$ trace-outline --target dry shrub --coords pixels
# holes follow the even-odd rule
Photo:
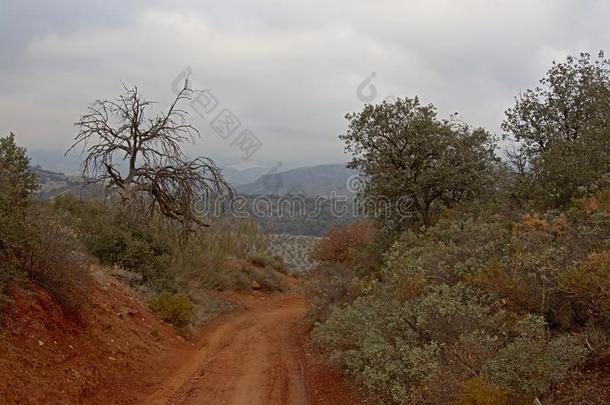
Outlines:
[[[276,255],[269,258],[269,266],[276,271],[284,274],[288,274],[288,270],[286,264],[283,259],[282,257]]]
[[[485,376],[481,375],[467,380],[462,383],[462,390],[459,394],[456,404],[461,405],[509,405],[511,402],[507,393],[505,390],[498,386],[488,382]]]
[[[286,290],[286,286],[282,280],[281,276],[274,270],[270,268],[268,269],[262,269],[254,268],[250,266],[245,266],[244,272],[247,276],[248,283],[245,287],[250,288],[252,280],[258,283],[262,290],[274,292],[275,291],[282,291]]]
[[[312,270],[308,276],[305,286],[305,298],[310,306],[308,317],[312,322],[325,322],[329,317],[334,307],[350,301],[349,291],[353,278],[353,274],[346,267],[339,264],[323,264]]]
[[[610,252],[604,252],[598,253],[594,252],[580,265],[572,268],[561,275],[560,283],[562,288],[574,294],[582,304],[586,305],[593,313],[605,320],[610,321]]]
[[[82,316],[90,307],[89,296],[95,282],[90,271],[90,262],[77,240],[72,230],[64,225],[39,212],[32,215],[32,219],[36,220],[37,238],[34,246],[27,256],[25,267],[31,279],[36,282],[49,292],[63,309],[66,315],[75,317],[75,319],[82,320]]]
[[[311,253],[311,258],[319,262],[328,263],[338,263],[349,266],[353,263],[355,253],[371,242],[378,228],[372,223],[363,221],[348,225],[342,226],[336,226],[331,229],[324,238],[320,240]]]
[[[428,284],[424,276],[418,273],[411,274],[407,274],[398,281],[397,292],[398,299],[402,302],[415,298],[421,295],[425,290]]]
[[[256,252],[253,253],[249,255],[248,256],[248,261],[254,265],[260,267],[264,268],[268,265],[269,261],[268,257],[262,253]]]
[[[233,274],[228,274],[223,268],[227,260],[244,259],[256,252],[265,251],[267,244],[266,237],[258,232],[256,222],[248,220],[239,220],[232,222],[222,219],[218,219],[211,224],[209,229],[202,230],[193,238],[175,247],[167,272],[169,277],[176,279],[178,288],[183,284],[207,288],[223,290],[243,287],[242,280],[236,280]]]
[[[259,267],[268,269],[276,271],[280,273],[286,274],[287,270],[286,266],[283,260],[280,256],[269,256],[263,253],[259,252],[254,252],[248,255],[247,260],[252,264]]]
[[[182,294],[172,294],[166,291],[162,291],[151,303],[150,306],[163,320],[170,323],[179,328],[183,328],[191,324],[194,307],[188,298],[188,297]]]
[[[287,289],[287,285],[284,282],[282,275],[270,265],[264,267],[254,264],[250,261],[244,260],[233,260],[224,262],[222,271],[220,271],[222,284],[216,288],[220,290],[231,290],[248,289],[252,288],[252,282],[256,280],[261,290],[268,291],[283,291]]]
[[[606,357],[605,360],[601,361],[593,366],[587,367],[583,370],[574,370],[568,378],[553,392],[541,402],[557,405],[571,405],[576,404],[599,405],[607,405],[610,394],[610,358]]]

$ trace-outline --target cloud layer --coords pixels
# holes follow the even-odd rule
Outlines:
[[[190,154],[208,154],[227,164],[272,165],[281,160],[284,167],[346,160],[337,136],[345,127],[344,114],[361,109],[362,103],[355,90],[372,73],[378,102],[387,96],[420,96],[423,101],[435,103],[443,116],[458,111],[466,121],[497,131],[505,110],[520,90],[534,86],[553,60],[582,51],[596,52],[610,45],[610,1],[531,0],[527,1],[440,0],[426,1],[265,1],[150,1],[47,1],[3,0],[0,5],[0,133],[16,132],[21,142],[32,149],[64,150],[75,134],[73,123],[94,99],[116,97],[123,85],[138,85],[148,98],[167,104],[172,95],[171,82],[186,66],[192,67],[194,86],[211,90],[223,106],[230,109],[264,144],[248,163],[241,162],[241,152],[210,130],[209,120],[193,115],[193,122],[203,131],[203,140],[189,149]]]

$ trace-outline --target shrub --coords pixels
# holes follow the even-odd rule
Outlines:
[[[462,383],[462,389],[459,394],[457,404],[462,405],[510,405],[511,402],[507,392],[499,386],[489,383],[485,377],[486,376],[479,376],[467,380]]]
[[[578,227],[565,216],[552,213],[547,215],[524,215],[519,221],[512,223],[510,240],[505,242],[507,249],[501,255],[488,257],[488,262],[477,271],[465,276],[465,280],[486,292],[498,296],[509,311],[521,314],[535,313],[543,316],[552,328],[563,330],[574,330],[584,325],[589,317],[586,307],[575,299],[573,294],[560,285],[565,272],[587,256],[587,251],[592,246],[591,241],[580,237]]]
[[[579,265],[575,266],[560,276],[560,286],[576,296],[578,300],[597,316],[610,323],[610,252],[603,252],[601,253],[591,253],[587,259]]]
[[[155,298],[150,304],[151,308],[165,321],[170,323],[179,328],[187,327],[191,323],[194,308],[188,297],[182,294],[173,294],[166,291],[163,291],[155,297]]]
[[[281,256],[276,255],[269,258],[269,264],[272,269],[276,271],[284,274],[288,274],[288,270],[286,264]]]
[[[248,255],[247,260],[254,265],[260,267],[265,268],[269,263],[270,265],[270,258],[264,254],[259,252],[255,252]]]
[[[73,231],[54,219],[43,207],[38,207],[37,211],[31,215],[30,220],[36,223],[31,225],[36,231],[36,242],[28,254],[25,267],[30,278],[39,284],[52,295],[66,313],[82,321],[82,315],[90,308],[89,294],[94,285],[94,281],[90,271],[89,259],[78,242]]]
[[[501,257],[507,254],[510,234],[500,222],[492,220],[488,222],[469,218],[446,218],[439,221],[436,226],[429,228],[423,233],[419,235],[411,231],[405,232],[385,255],[385,266],[381,273],[386,283],[395,287],[395,294],[402,295],[401,288],[422,278],[428,283],[441,283],[454,284],[459,282],[470,275],[478,272],[485,267],[490,260]]]
[[[15,135],[11,133],[8,137],[0,137],[0,189],[3,191],[0,194],[0,214],[0,246],[3,250],[10,246],[11,242],[10,236],[19,236],[7,233],[10,231],[21,231],[15,227],[16,223],[24,218],[31,199],[32,194],[38,189],[37,180],[34,174],[29,168],[30,160],[27,156],[25,148],[17,146],[15,142]]]
[[[531,401],[548,391],[551,385],[565,378],[569,369],[580,363],[585,357],[588,351],[574,337],[564,336],[548,339],[546,325],[543,319],[537,316],[528,316],[518,323],[516,329],[518,335],[516,339],[501,350],[487,366],[485,372],[491,382],[506,389],[511,395],[511,397],[525,401]]]
[[[167,271],[170,276],[177,281],[177,286],[185,285],[207,288],[223,290],[248,286],[251,281],[238,272],[228,274],[224,268],[225,262],[230,259],[244,259],[254,252],[264,251],[267,243],[266,237],[258,232],[254,221],[239,220],[234,222],[220,219],[211,222],[210,229],[201,231],[195,237],[178,244],[173,243],[173,253],[170,258]]]
[[[271,268],[264,268],[256,267],[248,264],[244,264],[238,274],[241,275],[245,275],[245,277],[240,279],[237,284],[239,287],[246,288],[251,288],[252,281],[256,281],[262,290],[269,291],[284,291],[286,287],[279,274]]]
[[[0,258],[0,320],[5,308],[12,302],[12,300],[8,293],[9,284],[23,277],[23,273],[18,265],[12,262],[4,259],[5,258]]]
[[[338,283],[340,293],[332,299],[327,298],[330,276],[320,285],[313,284],[313,308],[321,307],[324,315],[312,335],[315,342],[326,349],[328,356],[384,401],[392,403],[443,403],[449,401],[460,403],[519,403],[545,397],[593,352],[598,357],[608,353],[607,318],[608,298],[606,290],[610,259],[604,246],[610,235],[610,220],[606,215],[606,199],[589,200],[586,209],[578,205],[568,214],[525,215],[513,222],[500,218],[447,217],[419,234],[407,230],[384,255],[385,265],[376,276],[364,280],[350,279],[346,284]],[[428,368],[414,362],[412,356],[422,356],[428,360]]]
[[[360,222],[339,227],[333,227],[317,244],[313,249],[311,256],[313,260],[324,263],[337,263],[349,266],[353,263],[355,254],[372,241],[377,229],[372,223],[366,222]]]
[[[144,282],[158,289],[171,287],[172,281],[166,271],[169,257],[172,253],[172,248],[168,241],[162,238],[160,230],[155,228],[154,222],[146,223],[142,217],[135,220],[127,217],[128,213],[112,205],[107,205],[94,201],[83,201],[71,196],[62,196],[55,199],[53,203],[58,216],[62,216],[66,225],[75,228],[80,239],[90,254],[99,259],[101,263],[112,266],[116,265],[141,275]]]
[[[26,154],[26,149],[16,145],[14,133],[6,137],[0,137],[0,311],[10,300],[6,293],[9,284],[23,275],[23,255],[29,251],[32,245],[34,236],[31,229],[27,225],[27,216],[32,194],[38,188],[36,178],[29,168],[30,161]]]
[[[352,304],[334,309],[327,322],[316,327],[313,334],[314,342],[324,348],[331,357],[341,359],[341,365],[368,389],[386,401],[393,403],[418,402],[423,396],[430,396],[434,387],[430,383],[443,365],[444,353],[464,335],[481,330],[493,335],[497,329],[497,321],[488,315],[486,308],[472,298],[472,291],[462,285],[451,286],[444,285],[431,287],[427,293],[414,299],[402,302],[381,293],[356,299]]]
[[[119,225],[106,226],[88,235],[86,242],[92,254],[100,259],[104,263],[110,265],[117,265],[128,270],[136,272],[142,275],[145,282],[163,285],[166,281],[163,272],[164,261],[171,252],[168,247],[156,242],[154,238],[142,232],[133,232]]]
[[[308,317],[311,322],[325,322],[328,318],[334,307],[350,301],[349,290],[350,290],[353,278],[352,272],[347,268],[339,264],[325,264],[316,267],[309,273],[305,285],[305,298],[309,306]]]

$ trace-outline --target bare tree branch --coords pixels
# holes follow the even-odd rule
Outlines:
[[[201,157],[189,161],[182,150],[183,143],[193,143],[200,135],[199,131],[187,121],[187,112],[177,107],[180,103],[191,100],[194,92],[190,87],[187,77],[184,86],[166,111],[148,119],[146,112],[154,103],[143,98],[137,87],[129,88],[124,85],[124,92],[115,100],[96,100],[75,125],[79,131],[73,144],[66,153],[79,147],[85,156],[82,165],[82,175],[92,183],[100,183],[106,186],[107,193],[119,194],[125,203],[133,203],[152,213],[157,210],[165,217],[178,222],[188,231],[195,225],[207,226],[194,208],[196,201],[234,192],[224,179],[220,169],[210,158]]]

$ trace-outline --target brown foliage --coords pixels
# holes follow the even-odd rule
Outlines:
[[[376,226],[369,222],[360,222],[344,226],[336,226],[332,228],[322,240],[320,240],[313,250],[311,256],[314,260],[325,263],[338,263],[349,267],[353,262],[355,253],[371,242],[377,230]]]
[[[507,393],[500,387],[489,383],[483,375],[466,381],[462,385],[462,390],[456,403],[462,405],[508,405],[510,402]]]
[[[94,283],[93,277],[90,270],[90,262],[76,239],[72,230],[42,213],[37,212],[31,219],[37,221],[37,238],[35,246],[29,251],[24,264],[30,279],[42,286],[55,300],[63,308],[65,315],[80,321],[90,306],[89,296]]]

